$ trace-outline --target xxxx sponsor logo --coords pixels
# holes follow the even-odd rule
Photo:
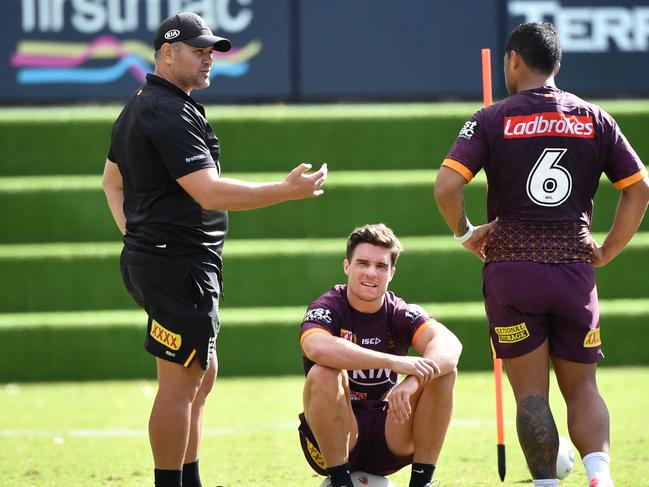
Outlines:
[[[601,345],[601,341],[600,330],[599,328],[595,328],[590,330],[585,337],[583,345],[586,348],[591,348],[596,347]]]
[[[308,438],[305,438],[307,447],[309,454],[316,464],[323,469],[326,469],[326,465],[324,459],[319,451],[312,442],[310,442]]]
[[[504,139],[550,136],[554,136],[584,138],[594,138],[594,124],[591,116],[580,116],[565,114],[561,112],[546,112],[522,116],[513,116],[504,118]]]
[[[341,328],[340,331],[340,337],[346,340],[351,342],[356,343],[357,341],[355,334],[350,330],[345,329]]]
[[[152,320],[150,335],[155,340],[173,350],[179,350],[182,342],[181,336],[168,330],[161,325],[156,321]]]
[[[496,327],[494,328],[496,335],[497,333],[499,343],[513,343],[521,341],[529,337],[530,336],[529,332],[525,323],[520,323],[520,324],[507,327]]]

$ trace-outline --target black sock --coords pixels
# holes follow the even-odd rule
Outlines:
[[[350,467],[349,463],[346,463],[335,467],[327,468],[326,470],[328,474],[331,481],[332,487],[353,487],[352,480],[350,474]]]
[[[182,474],[181,470],[169,470],[155,469],[154,472],[155,483],[155,487],[182,487]]]
[[[413,463],[412,466],[411,477],[409,487],[424,487],[431,482],[432,478],[436,465],[432,464]]]
[[[202,487],[202,485],[199,472],[198,459],[195,462],[184,464],[182,468],[182,487]]]

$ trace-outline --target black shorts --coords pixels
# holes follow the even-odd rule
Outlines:
[[[385,435],[385,426],[388,408],[388,401],[378,400],[363,400],[361,401],[352,401],[352,406],[358,427],[358,439],[356,444],[349,454],[348,460],[352,471],[360,470],[371,474],[384,476],[389,475],[412,463],[413,455],[403,456],[394,455],[389,449]],[[299,416],[300,424],[298,428],[300,441],[305,458],[314,471],[321,475],[327,476],[326,466],[315,437],[302,412]]]
[[[204,371],[209,368],[212,352],[216,350],[216,339],[220,326],[218,314],[220,290],[218,270],[214,264],[201,257],[172,257],[125,248],[121,253],[120,267],[125,286],[132,297],[148,314],[147,334],[145,341],[145,349],[156,357],[189,367],[196,358]]]

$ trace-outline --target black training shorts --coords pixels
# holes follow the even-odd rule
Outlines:
[[[196,358],[204,371],[209,368],[212,353],[216,348],[216,339],[220,326],[218,315],[220,288],[217,268],[204,257],[168,256],[124,248],[121,255],[121,271],[126,288],[138,305],[148,313],[148,321],[145,348],[156,357],[189,367]]]

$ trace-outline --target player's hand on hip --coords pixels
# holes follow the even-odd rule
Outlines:
[[[394,371],[400,374],[415,376],[419,381],[420,384],[427,384],[435,378],[435,375],[440,373],[440,369],[434,360],[422,357],[404,356],[395,356],[395,360],[391,368]]]
[[[600,267],[605,265],[609,263],[611,259],[607,256],[604,247],[599,245],[593,240],[591,243],[593,252],[592,265],[595,267]]]
[[[418,389],[418,381],[413,377],[409,377],[404,380],[392,389],[391,389],[386,398],[389,404],[388,413],[389,419],[401,424],[406,422],[409,418],[412,412],[412,408],[410,402],[410,398]]]
[[[488,223],[475,227],[472,235],[463,245],[466,249],[472,252],[483,262],[486,260],[485,249],[486,243],[487,245],[489,235],[494,226],[497,222],[497,219],[496,219]]]
[[[326,180],[328,172],[327,164],[323,163],[319,169],[311,174],[306,174],[313,166],[307,163],[302,163],[295,168],[288,174],[283,183],[288,189],[290,195],[290,199],[300,199],[317,197],[324,193],[322,187]]]

